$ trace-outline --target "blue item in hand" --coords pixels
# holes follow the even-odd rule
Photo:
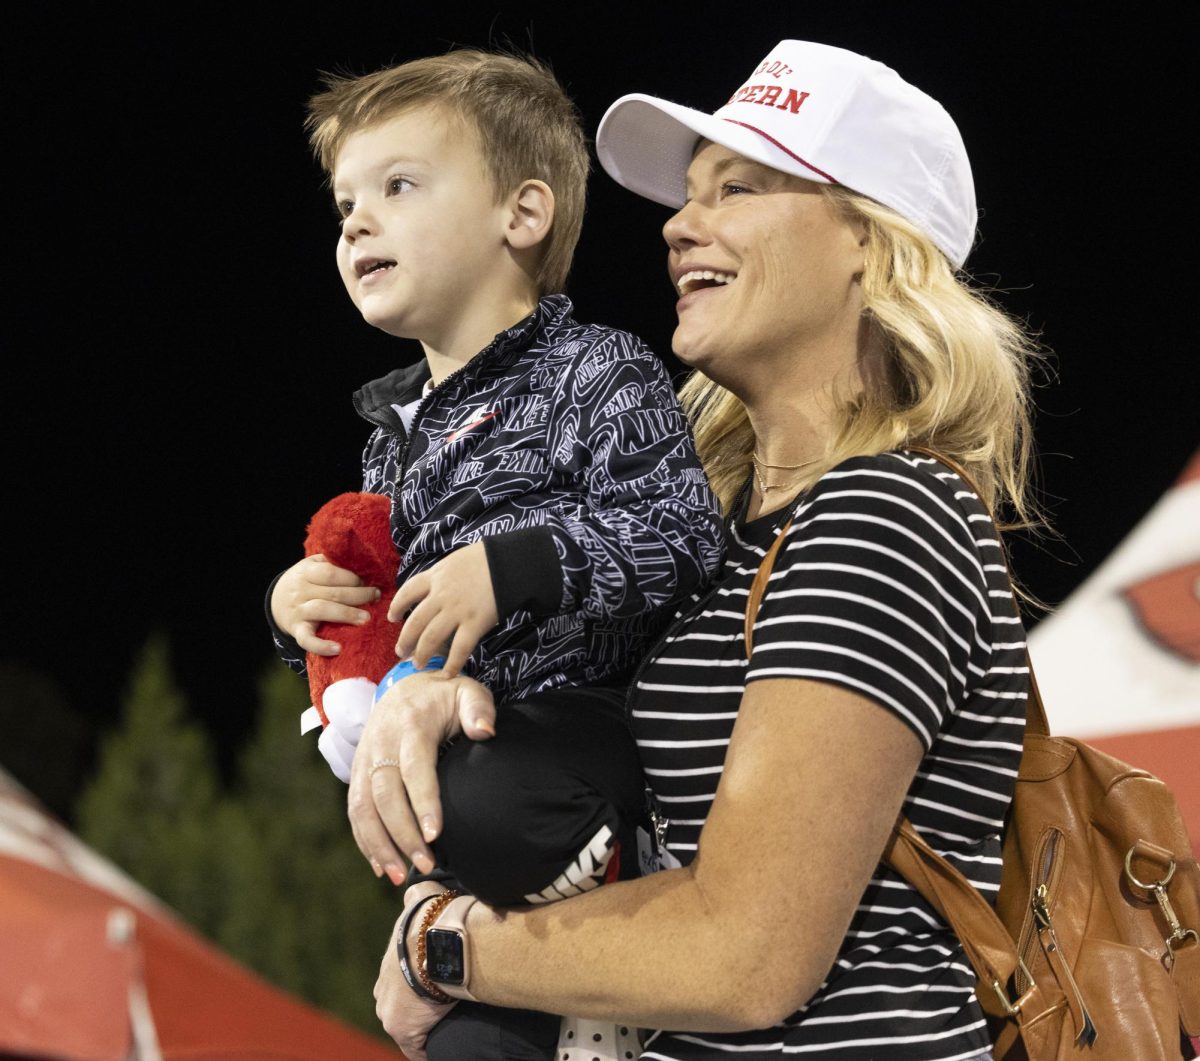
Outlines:
[[[374,696],[374,702],[378,702],[382,697],[396,682],[414,674],[424,671],[435,671],[443,668],[446,661],[444,656],[432,656],[424,668],[418,668],[408,661],[402,661],[396,664],[383,678],[378,684]]]

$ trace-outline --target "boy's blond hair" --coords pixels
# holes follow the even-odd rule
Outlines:
[[[579,112],[547,66],[535,59],[462,48],[443,55],[419,59],[359,77],[323,76],[325,90],[311,98],[306,123],[312,148],[324,170],[332,176],[337,155],[350,135],[416,107],[433,104],[447,107],[476,131],[480,150],[498,201],[528,179],[542,180],[554,191],[554,221],[545,241],[536,279],[541,294],[563,290],[583,220],[589,162]]]

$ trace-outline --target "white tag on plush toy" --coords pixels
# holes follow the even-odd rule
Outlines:
[[[350,780],[350,768],[354,757],[355,747],[347,743],[340,735],[336,728],[331,725],[323,730],[318,741],[318,748],[337,778],[347,784]]]
[[[320,714],[315,706],[310,706],[300,715],[300,731],[302,735],[307,733],[322,726],[322,722]]]
[[[322,702],[328,722],[351,747],[356,747],[361,738],[364,727],[373,707],[376,684],[363,677],[341,679],[329,685],[324,692]]]

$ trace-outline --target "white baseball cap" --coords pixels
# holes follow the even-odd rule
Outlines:
[[[977,214],[972,173],[959,129],[941,105],[881,63],[843,49],[806,41],[782,40],[722,107],[712,115],[650,96],[630,93],[613,103],[600,123],[595,141],[603,169],[628,190],[676,209],[686,202],[685,176],[698,140],[707,139],[761,164],[820,183],[840,184],[890,208],[923,230],[957,268],[962,266],[973,243]]]

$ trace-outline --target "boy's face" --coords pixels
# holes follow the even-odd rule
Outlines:
[[[337,246],[337,264],[350,297],[367,322],[395,336],[416,339],[438,350],[453,344],[455,331],[466,327],[492,295],[499,262],[506,249],[503,202],[498,204],[472,129],[442,107],[424,105],[349,135],[338,154],[334,167],[333,191],[343,230]]]

